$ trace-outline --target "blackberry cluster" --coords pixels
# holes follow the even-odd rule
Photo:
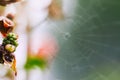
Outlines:
[[[14,33],[12,33],[14,26],[15,26],[13,20],[12,22],[13,16],[9,15],[5,17],[4,16],[0,16],[0,31],[4,39],[3,40],[2,44],[0,44],[0,63],[3,64],[5,63],[10,65],[12,69],[15,73],[15,75],[17,75],[16,64],[16,60],[14,54],[13,54],[16,49],[16,48],[18,45],[17,38],[18,40],[18,35],[17,35]],[[6,2],[9,1],[7,2],[12,1],[14,0],[4,0],[3,1],[3,2],[0,1],[0,6],[1,4],[2,3],[4,3],[4,1]]]
[[[3,64],[4,64],[5,61],[9,63],[11,63],[14,59],[15,58],[13,54],[8,53],[5,49],[3,45],[0,45],[0,63]]]
[[[6,62],[8,63],[12,63],[13,61],[14,59],[15,61],[15,57],[13,53],[16,49],[16,48],[18,45],[17,38],[19,37],[14,33],[11,33],[7,34],[7,35],[3,40],[2,44],[0,46],[0,63],[3,64]]]
[[[3,43],[1,44],[5,45],[10,44],[16,47],[18,46],[18,42],[17,41],[18,37],[19,36],[14,33],[11,33],[7,34],[7,36],[3,39]]]

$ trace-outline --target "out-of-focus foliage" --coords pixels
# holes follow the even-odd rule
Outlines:
[[[25,65],[25,69],[28,70],[33,69],[37,67],[39,67],[41,69],[45,69],[46,68],[46,64],[45,60],[40,58],[36,56],[37,57],[29,57],[27,60],[27,61]]]
[[[28,54],[28,58],[27,61],[25,65],[25,69],[29,70],[35,68],[35,67],[39,67],[41,69],[46,69],[51,63],[56,56],[56,54],[58,51],[58,46],[56,40],[52,37],[54,36],[50,36],[50,33],[48,36],[47,34],[45,38],[45,35],[42,39],[42,41],[40,45],[37,53],[36,54],[32,53],[29,55]]]

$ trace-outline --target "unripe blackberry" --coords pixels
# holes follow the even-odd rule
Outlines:
[[[16,48],[18,45],[18,41],[16,39],[13,43],[13,44]]]
[[[15,51],[16,47],[14,45],[8,44],[5,46],[5,48],[8,52],[12,52],[11,53]]]
[[[12,38],[16,40],[17,38],[18,40],[18,35],[14,33],[10,33],[6,36],[9,38]]]
[[[14,33],[10,33],[8,34],[7,34],[6,38],[3,39],[3,43],[1,44],[5,45],[10,44],[16,47],[18,46],[18,40],[17,42],[18,36],[18,35]]]
[[[15,40],[12,38],[12,37],[8,39],[13,42]]]
[[[6,44],[10,44],[10,41],[8,40],[7,39]]]

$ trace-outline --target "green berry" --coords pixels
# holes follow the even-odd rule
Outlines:
[[[10,44],[10,41],[8,40],[4,43],[9,44]]]
[[[8,35],[7,36],[6,38],[9,39],[12,37]]]
[[[13,43],[13,45],[17,47],[18,45],[18,43],[16,39]]]
[[[18,35],[14,33],[10,33],[6,36],[9,37],[10,37],[14,39],[18,39]]]
[[[4,37],[3,42],[6,42],[8,40],[5,38]]]
[[[13,42],[15,40],[13,38],[9,38],[9,40]]]

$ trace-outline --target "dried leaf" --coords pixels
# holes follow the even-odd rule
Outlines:
[[[16,60],[15,57],[11,67],[14,72],[15,72],[15,77],[17,75],[16,64]]]
[[[49,8],[49,16],[54,19],[63,19],[64,17],[64,15],[62,9],[62,3],[61,5],[58,1],[57,3],[57,0],[52,0],[52,2],[49,7],[48,10]]]
[[[0,19],[0,31],[4,37],[5,36],[6,36],[7,33],[12,32],[14,25],[13,21],[12,21],[9,19],[5,17],[1,16]]]

